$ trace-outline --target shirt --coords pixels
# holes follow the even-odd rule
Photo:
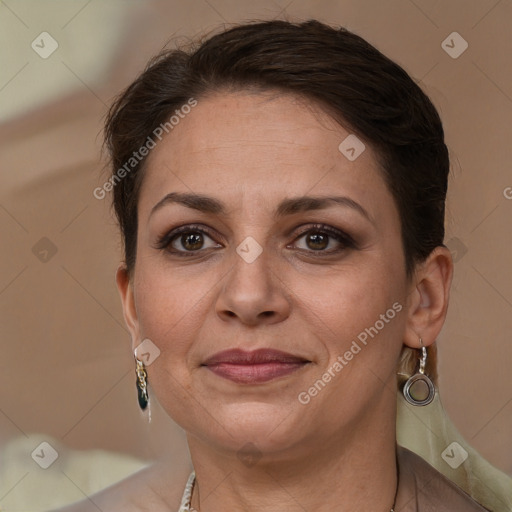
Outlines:
[[[396,512],[492,512],[480,505],[454,483],[435,469],[423,459],[411,451],[399,446],[397,451],[398,469],[398,487],[396,500],[394,509]]]

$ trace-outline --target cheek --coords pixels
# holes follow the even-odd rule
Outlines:
[[[347,369],[357,387],[364,375],[356,369],[366,369],[383,380],[387,380],[394,369],[401,345],[405,324],[405,273],[401,253],[392,247],[386,258],[377,253],[370,255],[352,266],[346,266],[328,279],[329,286],[325,286],[326,280],[324,276],[315,283],[311,280],[304,280],[301,286],[294,289],[303,306],[304,315],[308,316],[312,335],[317,336],[324,348],[321,365],[328,368],[347,353]],[[310,290],[318,290],[314,295]]]
[[[140,329],[141,337],[150,339],[160,350],[163,357],[170,362],[183,360],[188,348],[196,333],[200,329],[201,319],[205,305],[211,297],[212,287],[212,272],[202,272],[200,277],[195,278],[180,270],[172,270],[156,261],[149,262],[139,261],[139,266],[136,273],[135,288],[135,299]]]
[[[157,263],[145,265],[139,260],[136,272],[135,289],[136,305],[141,339],[149,339],[159,350],[159,356],[146,368],[150,387],[150,394],[155,396],[167,412],[181,425],[180,419],[186,418],[192,414],[183,404],[187,404],[193,391],[190,380],[190,370],[187,365],[187,356],[194,339],[197,338],[201,323],[201,309],[211,286],[199,279],[193,280],[177,277],[179,273],[172,273],[167,269],[160,268]]]
[[[335,326],[332,331],[343,336],[352,331],[351,327],[365,327],[373,323],[392,306],[393,302],[402,300],[404,289],[403,276],[404,270],[400,265],[400,260],[386,262],[378,255],[371,255],[355,264],[345,266],[334,274],[320,277],[316,280],[304,280],[300,288],[295,287],[295,292],[308,307],[315,312],[331,326]]]
[[[397,362],[401,348],[405,322],[405,310],[400,289],[392,275],[369,269],[343,275],[314,300],[304,304],[310,311],[309,315],[320,328],[311,334],[323,333],[319,338],[323,346],[323,356],[313,377],[306,382],[302,390],[314,403],[320,414],[328,403],[334,412],[331,418],[334,425],[358,414],[385,394],[394,395],[388,392],[393,389]],[[325,387],[317,384],[320,380],[328,383]]]

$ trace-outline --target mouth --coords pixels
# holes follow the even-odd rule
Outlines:
[[[271,349],[261,349],[249,352],[238,349],[233,349],[220,352],[207,359],[202,365],[215,374],[224,378],[240,384],[254,384],[261,383],[276,379],[290,374],[302,368],[312,361],[283,352]]]

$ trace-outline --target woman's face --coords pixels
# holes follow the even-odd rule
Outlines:
[[[161,352],[146,368],[151,389],[170,416],[197,439],[220,449],[237,450],[252,442],[262,453],[279,453],[346,435],[353,429],[381,427],[383,419],[393,419],[396,396],[395,370],[406,327],[408,291],[398,212],[368,144],[363,152],[351,135],[323,112],[293,95],[237,93],[215,94],[199,101],[150,153],[138,205],[138,238],[135,270],[125,302],[125,313],[132,332],[134,348],[148,338]],[[174,230],[187,228],[176,237]]]

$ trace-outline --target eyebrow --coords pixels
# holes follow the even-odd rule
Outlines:
[[[336,205],[348,207],[356,211],[373,224],[374,222],[372,218],[365,208],[351,198],[344,196],[301,196],[294,198],[287,198],[280,202],[274,213],[274,218],[279,218],[301,212],[324,209]],[[202,212],[217,215],[227,215],[227,211],[223,203],[217,199],[208,196],[192,193],[185,193],[173,192],[166,195],[158,202],[153,207],[150,213],[150,217],[158,210],[169,204],[180,204],[188,208],[194,209]]]

